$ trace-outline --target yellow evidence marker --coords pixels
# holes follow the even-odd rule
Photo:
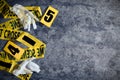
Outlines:
[[[51,6],[50,5],[41,19],[41,21],[40,22],[49,28],[50,28],[57,15],[59,11]]]
[[[10,73],[12,72],[17,63],[13,60],[11,60],[0,58],[0,70],[4,70]]]
[[[14,57],[19,60],[23,54],[24,53],[24,49],[23,49],[14,43],[10,41],[7,41],[9,42],[5,45],[4,50],[6,52],[10,54]]]
[[[19,36],[16,40],[27,46],[32,48],[35,47],[40,47],[41,45],[45,45],[45,46],[47,45],[35,37],[30,34],[26,32],[25,32]]]

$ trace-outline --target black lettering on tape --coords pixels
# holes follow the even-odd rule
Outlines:
[[[43,44],[42,46],[41,44],[40,48],[37,48],[38,53],[37,51],[39,57],[40,56],[43,54],[44,54],[45,49]]]
[[[36,57],[35,53],[35,49],[32,49],[31,54],[32,54],[31,57]]]
[[[0,8],[4,5],[4,1],[0,1]]]
[[[2,14],[5,15],[6,15],[9,10],[9,7],[7,3],[2,9]]]
[[[9,34],[10,31],[6,30],[5,30],[4,34],[4,38],[7,38]]]
[[[29,74],[20,74],[19,76],[24,78],[24,80],[28,80],[29,76]]]
[[[0,60],[0,65],[7,68],[10,68],[12,64],[1,61]]]
[[[24,36],[22,39],[24,40],[33,46],[34,46],[36,42],[29,38],[30,37]]]
[[[35,49],[30,50],[32,49],[28,49],[27,51],[26,49],[21,58],[21,59],[32,58],[32,57],[36,57],[35,53]]]
[[[17,15],[11,11],[9,9],[9,15],[8,13],[7,17],[17,17]]]
[[[15,31],[5,30],[4,34],[4,38],[15,39],[19,37],[20,36],[20,32]]]
[[[11,45],[9,45],[8,48],[13,55],[15,55],[15,54],[20,52],[18,48],[16,48]]]
[[[22,59],[27,58],[27,55],[26,50],[25,50],[21,58]]]
[[[15,20],[10,22],[10,24],[13,30],[14,29],[18,27],[21,27],[22,25],[19,21],[19,19],[17,19]]]
[[[3,29],[0,29],[0,36],[1,38],[2,34]]]
[[[5,24],[0,24],[0,28],[6,28]]]

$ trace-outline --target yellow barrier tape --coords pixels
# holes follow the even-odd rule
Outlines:
[[[3,23],[0,24],[0,28],[1,28],[14,29],[14,30],[17,29],[23,28],[23,26],[20,22],[20,19],[16,18],[15,18],[13,19],[12,19]]]
[[[44,58],[45,51],[46,47],[46,45],[41,45],[40,47],[32,48],[25,49],[25,51],[22,56],[20,60],[23,60],[21,61],[34,57],[37,59],[40,58]]]
[[[45,43],[44,43],[30,34],[26,32],[25,32],[19,36],[16,40],[20,42],[29,47],[33,47],[32,48],[36,47],[40,47],[41,45],[45,45],[46,47]]]
[[[38,19],[41,19],[42,13],[41,8],[38,6],[26,6],[25,8],[32,12]],[[5,16],[3,13],[4,18],[17,18],[17,15],[13,13],[13,12],[9,10],[7,14]]]
[[[22,80],[29,80],[31,78],[32,74],[21,74],[18,76],[16,76]]]
[[[35,59],[44,58],[44,57],[46,46],[44,45],[39,46],[41,47],[31,48],[24,49],[24,52],[22,56],[19,60],[12,56],[8,53],[3,51],[0,52],[0,58],[4,59],[18,61],[16,62],[26,60],[33,57],[37,58]]]
[[[17,63],[15,61],[6,59],[4,58],[5,59],[1,58],[0,59],[0,70],[4,70],[8,72],[12,72],[12,71]]]
[[[4,17],[6,15],[9,14],[10,7],[6,2],[4,6],[1,10],[1,12]]]
[[[29,80],[31,78],[32,74],[33,73],[30,73],[26,74],[19,74],[17,77],[21,80]],[[14,69],[18,69],[19,65],[20,64],[16,64],[14,68]],[[13,73],[13,69],[12,72],[10,73]]]
[[[5,0],[0,0],[0,13],[3,12],[1,13],[6,13],[9,9],[10,6],[8,4]]]
[[[41,21],[40,22],[50,28],[57,15],[59,11],[51,6],[50,5],[41,19]]]
[[[1,52],[0,53],[0,58],[4,58],[3,59],[5,58],[9,60],[21,61],[26,60],[30,58],[35,57],[36,59],[43,58],[44,58],[45,51],[46,47],[45,45],[41,45],[40,47],[36,48],[32,48],[24,49],[24,52],[21,58],[22,59],[17,60],[19,59],[16,59],[8,53],[3,51]]]
[[[18,37],[24,32],[22,31],[15,30],[7,29],[0,28],[0,39],[7,40],[14,40],[18,38]]]
[[[12,73],[14,69],[18,67],[19,66],[15,61],[15,60],[10,60],[10,56],[11,58],[12,59],[16,59],[10,55],[7,53],[6,53],[2,51],[1,53],[0,51],[0,70],[4,70],[10,73]],[[21,74],[18,76],[16,76],[22,80],[29,80],[32,75],[33,74]],[[8,56],[8,54],[9,55],[9,59]]]
[[[7,52],[1,51],[0,54],[0,59],[3,59],[12,60],[16,61],[16,59],[8,53]]]

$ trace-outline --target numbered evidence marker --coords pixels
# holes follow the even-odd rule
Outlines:
[[[15,67],[17,63],[13,60],[9,60],[5,58],[3,59],[4,58],[0,58],[0,70],[4,70],[11,73]]]
[[[46,46],[45,43],[44,43],[30,34],[26,32],[24,32],[24,33],[20,35],[21,36],[16,39],[16,40],[27,46],[32,48],[35,47],[40,47],[42,45]]]
[[[10,41],[7,41],[9,42],[5,45],[4,50],[6,52],[10,54],[14,57],[19,60],[23,54],[24,53],[24,49],[23,49],[14,43]]]
[[[40,22],[50,28],[58,13],[58,10],[54,8],[51,6],[50,5],[41,19],[41,21]]]

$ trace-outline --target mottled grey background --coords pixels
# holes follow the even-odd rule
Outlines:
[[[120,27],[120,0],[6,0],[10,3],[9,4],[13,5],[17,3],[26,6],[40,6],[42,10],[43,13],[49,5],[51,5],[59,10],[59,13],[51,28],[50,29],[46,27],[39,23],[37,23],[38,27],[39,28],[35,31],[33,30],[32,29],[30,33],[46,43],[47,47],[45,57],[44,59],[35,60],[34,62],[35,62],[40,65],[41,69],[41,71],[39,74],[35,73],[32,76],[30,80],[120,80]],[[0,71],[0,80],[18,80],[17,78],[12,75],[7,73],[4,71]],[[1,49],[4,45],[2,44],[7,42],[4,41],[0,41],[0,43]],[[4,21],[1,17],[0,22]]]

